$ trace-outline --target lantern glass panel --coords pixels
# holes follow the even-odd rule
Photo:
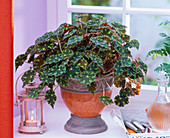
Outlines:
[[[36,120],[37,119],[36,116],[36,101],[29,101],[27,102],[28,104],[28,120]]]

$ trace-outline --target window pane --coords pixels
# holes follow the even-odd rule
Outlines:
[[[146,61],[146,56],[149,51],[157,48],[159,49],[162,45],[160,41],[164,39],[160,36],[159,37],[159,33],[165,32],[166,33],[170,32],[170,28],[168,28],[164,26],[159,26],[159,24],[163,21],[170,20],[170,16],[162,16],[144,15],[131,15],[131,22],[130,26],[131,30],[130,29],[131,35],[131,39],[136,39],[138,40],[140,44],[140,48],[139,51],[138,51],[134,49],[133,52],[134,57],[137,58],[139,57],[144,60],[147,64],[149,68],[148,67],[148,72],[147,76],[150,80],[149,81],[146,77],[146,84],[154,84],[157,82],[152,80],[156,80],[157,72],[154,72],[154,70],[158,65],[164,61],[169,62],[169,57],[160,57],[162,56],[156,57],[154,61],[153,62],[152,57],[149,57]]]
[[[131,0],[131,5],[132,7],[147,8],[165,8],[169,9],[170,7],[170,0]]]
[[[72,0],[72,5],[81,5],[96,6],[108,6],[117,7],[121,7],[122,5],[122,0]]]
[[[91,20],[92,19],[92,15],[101,15],[105,17],[109,20],[114,22],[118,22],[121,23],[122,21],[121,14],[93,14],[89,13],[87,17],[82,18],[82,21],[86,22],[87,20]],[[78,14],[80,15],[81,14],[87,14],[85,13],[72,13],[72,21],[74,25],[76,23],[74,21],[78,20],[76,19],[78,18],[74,16]]]

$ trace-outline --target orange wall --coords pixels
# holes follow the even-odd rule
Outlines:
[[[12,21],[12,0],[0,0],[0,138],[12,138],[13,136],[13,48]]]

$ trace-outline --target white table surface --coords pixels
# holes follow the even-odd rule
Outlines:
[[[111,109],[116,109],[120,108],[114,105],[107,106],[102,112],[102,117],[108,126],[108,130],[102,133],[89,135],[85,135],[75,134],[68,132],[64,130],[64,126],[66,122],[70,117],[70,112],[61,100],[60,100],[56,102],[55,107],[53,110],[47,103],[44,103],[44,118],[47,128],[46,132],[43,134],[26,134],[20,133],[18,132],[18,128],[20,120],[20,117],[18,117],[14,118],[14,137],[17,138],[97,138],[125,138],[127,137],[123,129],[113,121],[110,115],[110,112],[113,110]],[[140,95],[133,97],[130,98],[130,103],[124,107],[122,108],[146,108],[152,103],[155,98],[157,94],[157,92],[142,90],[141,91]]]

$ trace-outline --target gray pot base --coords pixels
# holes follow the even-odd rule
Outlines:
[[[96,116],[92,117],[84,117],[76,116],[71,114],[71,117],[67,122],[64,127],[65,129],[66,130],[73,133],[80,134],[93,134],[100,133],[106,131],[108,127],[107,126],[105,122],[101,119],[101,115]]]

